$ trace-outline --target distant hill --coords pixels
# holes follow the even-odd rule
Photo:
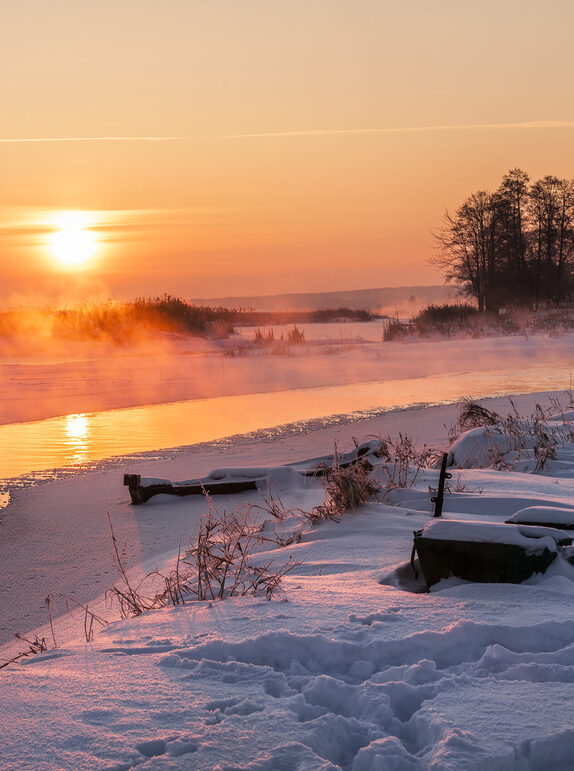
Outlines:
[[[192,303],[205,306],[235,308],[246,308],[259,311],[318,310],[346,307],[391,315],[397,310],[401,316],[408,316],[416,313],[420,308],[432,303],[442,303],[456,298],[456,287],[442,285],[425,286],[388,287],[372,289],[314,293],[296,293],[277,295],[225,297],[221,298],[191,298]]]

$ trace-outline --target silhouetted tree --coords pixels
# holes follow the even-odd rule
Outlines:
[[[527,299],[531,291],[530,271],[527,260],[527,209],[529,198],[529,176],[517,167],[506,174],[494,196],[494,202],[497,212],[497,246],[500,282],[498,288],[498,298],[501,305]]]
[[[552,176],[547,176],[532,185],[530,193],[530,213],[532,228],[530,248],[534,285],[533,300],[536,307],[543,301],[547,304],[561,302],[571,291],[571,271],[573,255],[574,187],[572,182]]]
[[[509,304],[532,304],[537,308],[542,301],[548,305],[562,302],[572,294],[574,259],[574,182],[549,175],[529,186],[529,176],[521,169],[513,169],[504,176],[494,195],[482,190],[469,196],[453,215],[446,211],[444,224],[435,235],[438,252],[430,261],[444,270],[446,279],[459,284],[463,293],[474,298],[480,311],[490,311]]]
[[[445,223],[435,236],[440,248],[439,254],[432,259],[434,263],[445,269],[447,280],[461,284],[464,293],[477,299],[479,310],[490,310],[492,306],[492,290],[495,283],[496,268],[495,261],[495,209],[491,195],[484,191],[479,191],[468,198],[456,211],[454,215],[445,214]]]

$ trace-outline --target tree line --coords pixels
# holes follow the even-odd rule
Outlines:
[[[453,214],[446,212],[443,225],[435,235],[438,249],[430,261],[444,270],[446,279],[459,284],[463,292],[477,301],[479,311],[496,311],[511,304],[534,307],[559,305],[574,297],[574,181],[550,176],[531,182],[527,173],[520,169],[513,169],[506,174],[495,192],[479,191],[469,196]]]

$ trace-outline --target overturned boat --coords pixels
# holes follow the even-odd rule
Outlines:
[[[369,457],[379,457],[380,442],[375,440],[360,444],[353,450],[344,454],[333,454],[321,456],[276,467],[239,468],[229,469],[215,469],[205,477],[176,482],[167,479],[144,477],[138,474],[124,474],[123,484],[128,487],[132,505],[143,504],[159,493],[177,496],[200,495],[224,495],[257,489],[261,486],[264,490],[271,473],[275,470],[287,469],[306,477],[321,477],[335,464],[340,468],[348,467],[354,463],[367,462]]]
[[[452,576],[470,581],[492,583],[520,583],[536,573],[543,573],[556,558],[559,548],[572,545],[572,537],[555,528],[540,526],[473,521],[434,519],[421,530],[415,531],[411,562],[414,568],[414,559],[416,554],[428,589],[441,580]]]

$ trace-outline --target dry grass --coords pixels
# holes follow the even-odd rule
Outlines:
[[[400,432],[397,439],[392,439],[388,434],[381,442],[381,448],[378,454],[387,462],[382,466],[383,482],[386,490],[412,487],[422,470],[435,464],[436,453],[425,445],[421,451],[417,449],[411,437]]]
[[[467,337],[478,338],[487,336],[506,335],[522,335],[527,338],[534,334],[544,334],[557,335],[566,333],[574,328],[574,311],[571,307],[543,308],[536,311],[518,307],[509,307],[498,312],[487,312],[479,313],[476,307],[468,303],[455,302],[438,305],[428,305],[406,323],[401,322],[396,313],[387,323],[383,337],[384,341],[403,339],[410,337]]]
[[[276,554],[265,560],[255,556],[271,543],[273,547],[286,545],[282,540],[264,536],[251,504],[220,512],[216,509],[211,498],[207,494],[208,512],[200,521],[197,536],[182,555],[180,545],[174,568],[165,575],[156,569],[148,574],[136,586],[131,582],[124,565],[124,552],[120,549],[110,520],[115,560],[122,580],[108,591],[108,595],[117,605],[122,618],[137,616],[148,611],[168,606],[185,604],[186,600],[204,601],[239,596],[263,594],[269,599],[280,589],[282,579],[297,564],[290,557],[279,563]],[[283,518],[278,500],[274,498],[268,502],[277,519]]]
[[[499,470],[509,471],[513,470],[515,462],[521,460],[534,460],[534,471],[544,470],[548,462],[556,459],[558,448],[568,442],[574,441],[574,433],[572,422],[558,400],[551,399],[548,409],[537,403],[534,412],[526,416],[520,415],[513,400],[509,399],[511,410],[507,416],[503,417],[475,402],[469,400],[463,403],[456,422],[449,432],[449,438],[452,444],[463,432],[476,428],[483,427],[491,446],[488,455],[487,466]],[[556,415],[561,416],[562,426],[549,425]],[[508,453],[512,453],[512,457],[508,458]],[[500,445],[508,449],[501,449]]]
[[[308,516],[309,522],[313,524],[320,520],[331,519],[338,520],[342,514],[357,508],[364,503],[373,500],[381,488],[380,484],[371,477],[372,465],[366,458],[360,458],[349,464],[342,465],[335,445],[332,467],[324,464],[319,467],[322,476],[325,495],[325,500],[323,504],[314,508]]]
[[[27,638],[21,634],[15,632],[15,637],[27,644],[27,648],[19,652],[11,658],[7,660],[3,660],[0,664],[0,669],[7,667],[10,664],[29,656],[35,655],[48,650],[48,647],[45,638],[40,638],[36,636],[32,639]]]
[[[190,593],[196,600],[223,599],[229,597],[264,593],[268,599],[279,590],[282,579],[296,564],[290,557],[277,566],[275,556],[263,561],[253,558],[268,539],[261,535],[261,527],[253,515],[251,505],[220,514],[211,504],[208,514],[201,520],[196,542],[184,556],[184,564],[192,569],[186,578],[191,584]]]
[[[489,410],[477,402],[466,398],[462,403],[457,420],[453,426],[449,429],[449,439],[451,443],[461,434],[466,431],[474,428],[492,425],[496,425],[501,421],[501,417],[495,412]]]

